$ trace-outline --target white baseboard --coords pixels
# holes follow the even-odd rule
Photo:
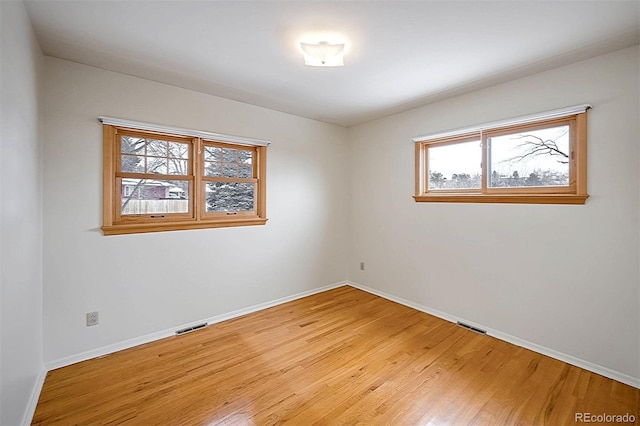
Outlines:
[[[481,324],[451,315],[446,313],[364,285],[349,281],[342,281],[333,284],[237,310],[216,316],[185,324],[143,336],[119,342],[67,357],[51,361],[45,364],[46,371],[42,372],[38,388],[34,387],[31,415],[33,416],[42,384],[47,371],[62,367],[150,342],[175,335],[174,331],[203,323],[214,324],[322,292],[347,285],[404,305],[454,323],[459,321],[487,331],[488,335],[513,344],[590,371],[640,389],[640,379],[554,350],[487,327]]]
[[[35,382],[26,408],[20,425],[30,425],[32,421],[42,389],[48,370],[42,369],[38,375]]]
[[[342,286],[349,285],[346,281],[336,283],[281,298],[271,301],[255,305],[219,315],[185,324],[177,325],[173,328],[160,331],[108,345],[70,356],[47,362],[45,365],[47,371],[63,367],[79,362],[98,357],[175,335],[175,331],[203,323],[214,324],[285,303]]]
[[[357,283],[348,281],[347,285],[367,292],[440,318],[455,323],[459,321],[487,331],[487,334],[496,338],[570,364],[637,388],[640,388],[640,379],[569,355],[554,350],[519,338],[500,331],[488,328],[484,326],[465,319],[456,317],[429,307]]]

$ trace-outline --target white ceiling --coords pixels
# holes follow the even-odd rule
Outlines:
[[[640,1],[324,1],[72,1],[26,0],[27,9],[43,51],[48,55],[344,126],[349,126],[458,94],[556,67],[640,43]],[[323,68],[304,66],[299,41],[343,41],[347,43],[344,68]]]

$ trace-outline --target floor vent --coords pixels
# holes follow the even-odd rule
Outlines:
[[[204,323],[200,324],[189,327],[179,330],[178,330],[174,333],[177,335],[181,335],[190,332],[207,327],[208,324],[207,323]]]
[[[462,327],[480,334],[485,334],[487,333],[486,330],[483,330],[475,327],[458,321],[457,324]]]

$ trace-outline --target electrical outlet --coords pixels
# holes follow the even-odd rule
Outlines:
[[[92,312],[86,313],[86,325],[87,327],[97,325],[98,323],[98,312],[96,311]]]
[[[360,262],[360,270],[363,271],[365,270],[365,264],[364,262]]]

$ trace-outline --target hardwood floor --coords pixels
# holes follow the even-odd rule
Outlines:
[[[456,325],[350,287],[342,287],[221,323],[178,337],[172,337],[48,372],[33,421],[37,425],[102,424],[169,425],[267,425],[283,423],[297,425],[386,424],[392,425],[537,424],[559,425],[575,423],[575,413],[635,415],[637,424],[640,390],[502,341],[464,329]]]

